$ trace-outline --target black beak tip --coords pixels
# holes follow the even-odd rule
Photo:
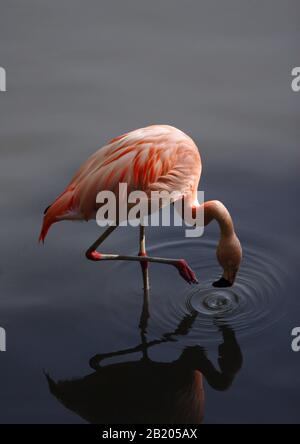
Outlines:
[[[222,288],[231,287],[232,285],[232,283],[228,281],[228,280],[223,277],[222,277],[217,281],[216,281],[211,285],[214,287],[218,288]]]

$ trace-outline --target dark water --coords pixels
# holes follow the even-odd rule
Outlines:
[[[300,395],[300,355],[291,351],[291,329],[300,324],[299,270],[299,125],[300,95],[292,92],[290,73],[293,66],[299,66],[299,5],[297,1],[235,2],[161,2],[109,1],[17,2],[13,0],[2,5],[0,19],[0,65],[7,69],[7,92],[0,95],[0,205],[1,209],[0,324],[7,331],[7,351],[0,354],[1,423],[30,422],[71,423],[87,422],[189,421],[218,422],[298,422]],[[150,268],[151,293],[144,294],[140,265],[129,263],[89,263],[83,253],[100,231],[94,223],[60,223],[52,229],[44,247],[37,244],[42,211],[63,188],[82,161],[108,139],[125,131],[152,123],[170,123],[189,133],[198,144],[203,159],[203,176],[200,183],[207,199],[220,199],[230,208],[246,255],[236,285],[228,290],[213,289],[210,284],[220,273],[215,257],[217,226],[208,227],[203,238],[192,241],[185,238],[181,228],[147,229],[148,253],[174,257],[185,257],[197,273],[201,285],[191,287],[181,280],[175,269],[152,264]],[[138,231],[132,228],[119,228],[104,244],[104,251],[134,253],[138,248]]]

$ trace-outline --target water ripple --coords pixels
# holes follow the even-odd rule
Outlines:
[[[173,288],[166,291],[164,297],[168,298],[162,304],[152,307],[152,319],[155,325],[152,331],[172,330],[175,321],[179,322],[184,317],[198,313],[188,334],[189,342],[200,341],[204,343],[214,341],[219,337],[219,330],[218,326],[222,323],[228,323],[241,336],[248,336],[255,335],[279,321],[284,314],[286,304],[282,294],[281,282],[284,275],[284,271],[279,261],[264,248],[243,246],[243,263],[234,286],[229,288],[214,288],[211,284],[219,276],[221,271],[215,257],[216,242],[208,240],[201,240],[201,246],[195,249],[194,241],[186,240],[166,242],[162,245],[158,245],[151,248],[151,253],[163,250],[165,255],[178,258],[178,251],[181,251],[181,256],[185,257],[184,253],[191,258],[190,264],[199,277],[200,285],[191,287],[183,292]]]

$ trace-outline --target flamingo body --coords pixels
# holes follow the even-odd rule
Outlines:
[[[97,211],[102,204],[97,203],[97,197],[100,191],[112,191],[120,204],[133,191],[144,191],[150,203],[152,191],[161,192],[166,191],[172,194],[172,200],[185,198],[190,210],[195,213],[200,209],[204,210],[204,226],[208,225],[211,221],[216,220],[220,228],[220,237],[217,249],[217,259],[223,269],[223,276],[212,284],[217,287],[225,287],[233,285],[242,257],[242,250],[238,237],[236,236],[232,219],[227,209],[221,202],[216,200],[205,202],[200,204],[197,199],[197,190],[201,172],[201,161],[198,149],[192,139],[180,130],[168,125],[154,125],[129,132],[112,140],[106,145],[94,153],[80,168],[62,194],[45,210],[43,222],[39,240],[43,242],[49,229],[52,224],[61,220],[89,220],[96,217]],[[197,279],[195,274],[184,259],[174,259],[148,256],[145,247],[145,234],[143,224],[140,225],[140,249],[138,255],[102,254],[96,250],[119,224],[123,216],[116,214],[116,220],[86,251],[86,258],[93,261],[112,260],[127,260],[140,262],[144,271],[150,262],[172,265],[176,267],[182,277],[189,283],[198,283]],[[126,196],[121,195],[119,184],[127,184]]]
[[[198,149],[190,137],[177,128],[167,125],[154,125],[132,131],[113,139],[107,144],[94,153],[80,168],[64,191],[46,210],[39,240],[44,240],[51,225],[60,220],[89,220],[95,218],[97,208],[96,197],[99,192],[105,190],[113,191],[118,196],[118,185],[126,182],[128,192],[139,190],[143,191],[149,195],[151,191],[174,191],[179,192],[178,197],[189,195],[196,203],[197,195],[197,189],[201,173],[201,161]]]

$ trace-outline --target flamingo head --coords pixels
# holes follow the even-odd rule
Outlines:
[[[217,250],[217,258],[219,263],[223,269],[223,273],[221,278],[217,281],[213,283],[213,287],[228,287],[232,286],[235,280],[237,273],[239,269],[242,258],[242,248],[239,240],[234,231],[232,234],[224,236],[225,235],[221,235]]]

